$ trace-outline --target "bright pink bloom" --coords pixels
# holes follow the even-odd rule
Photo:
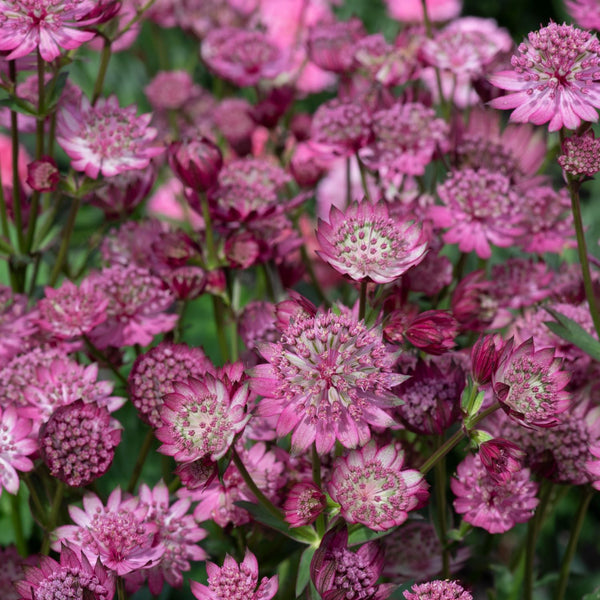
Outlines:
[[[512,442],[502,438],[495,438],[481,444],[479,448],[479,456],[483,465],[487,470],[492,479],[502,485],[506,485],[513,475],[522,469],[525,452]]]
[[[264,79],[273,79],[283,71],[287,64],[287,55],[279,48],[262,32],[230,27],[224,27],[217,29],[213,29],[204,39],[201,46],[201,57],[206,64],[216,75],[241,87],[254,85]]]
[[[500,109],[516,109],[510,116],[510,121],[529,122],[539,125],[549,122],[548,131],[557,131],[563,127],[574,130],[584,121],[596,122],[599,118],[596,108],[600,108],[600,76],[597,69],[600,64],[600,43],[595,35],[566,24],[561,25],[551,22],[549,25],[529,34],[528,39],[519,46],[519,55],[513,55],[511,62],[514,70],[500,72],[490,77],[490,81],[498,87],[512,92],[489,102],[492,107]]]
[[[507,343],[499,360],[498,367],[492,379],[494,392],[506,413],[524,426],[551,427],[558,423],[557,415],[568,409],[571,404],[571,395],[564,389],[569,381],[569,373],[561,370],[562,360],[555,358],[555,348],[546,348],[536,351],[531,337],[515,349],[513,338]]]
[[[91,12],[95,7],[95,3],[90,0],[71,0],[59,2],[48,0],[0,0],[0,50],[12,52],[5,58],[12,60],[26,55],[38,48],[41,56],[44,60],[50,62],[60,55],[62,48],[70,50],[78,47],[95,36],[95,32],[78,29],[96,23],[100,17],[89,18]]]
[[[403,592],[405,600],[473,600],[473,596],[460,585],[457,581],[443,580],[436,580],[420,584],[414,584],[411,589]]]
[[[317,235],[321,250],[318,254],[339,272],[357,281],[369,280],[378,283],[389,283],[422,260],[427,250],[427,240],[420,223],[391,216],[385,203],[372,204],[365,200],[359,203],[354,203],[342,212],[332,205],[329,215],[329,223],[319,220]]]
[[[227,389],[224,383],[207,373],[202,380],[188,378],[185,382],[177,381],[173,384],[173,392],[166,395],[160,414],[163,425],[156,430],[156,436],[164,444],[158,449],[162,453],[172,457],[179,462],[192,462],[209,455],[214,462],[223,457],[231,445],[235,436],[243,430],[250,417],[245,411],[249,393],[246,386],[241,386],[233,392]]]
[[[382,531],[401,524],[408,518],[408,512],[419,509],[425,505],[429,497],[428,486],[422,474],[416,470],[403,468],[404,460],[404,452],[394,444],[379,447],[372,441],[359,449],[350,451],[345,457],[338,458],[333,464],[331,479],[328,485],[329,494],[334,501],[340,504],[340,513],[347,523],[361,523],[376,531]]]
[[[593,130],[589,130],[580,136],[573,136],[565,139],[562,145],[562,153],[558,158],[558,162],[565,172],[576,177],[586,176],[587,177],[593,177],[600,169],[600,139],[596,139]]]
[[[56,138],[58,142],[72,160],[71,165],[74,170],[83,172],[92,179],[97,179],[100,173],[106,177],[113,176],[128,170],[142,169],[147,168],[152,158],[163,152],[163,148],[151,144],[158,132],[148,125],[152,117],[150,113],[136,117],[137,108],[133,105],[126,108],[120,108],[117,97],[113,95],[106,99],[101,97],[93,107],[84,95],[79,105],[68,104],[58,113]]]
[[[198,192],[205,192],[216,184],[218,176],[223,164],[223,158],[219,147],[207,138],[202,137],[198,139],[172,142],[169,146],[168,153],[169,165],[176,176],[182,183]]]
[[[164,581],[174,587],[181,587],[183,583],[183,573],[191,569],[190,561],[203,561],[207,556],[206,552],[196,543],[206,537],[207,533],[197,525],[192,515],[187,514],[191,504],[190,499],[180,499],[170,505],[168,487],[161,481],[151,489],[145,484],[141,484],[139,493],[140,503],[149,507],[145,520],[158,525],[158,538],[166,549],[158,565],[146,570],[131,574],[132,580],[141,579],[147,576],[150,592],[156,596],[161,593]]]
[[[112,418],[107,408],[78,400],[73,403],[58,408],[40,430],[39,441],[41,455],[51,474],[72,487],[83,487],[105,474],[112,464],[115,450],[121,439],[122,427],[119,422]]]
[[[208,578],[208,586],[191,580],[191,591],[197,600],[271,600],[278,591],[278,576],[276,575],[270,578],[264,577],[259,581],[258,572],[258,564],[255,555],[247,548],[243,562],[239,564],[227,553],[222,568],[209,561],[205,562]]]
[[[457,321],[449,312],[440,310],[425,311],[410,319],[403,333],[404,337],[408,341],[414,346],[429,354],[440,355],[452,349],[456,344],[454,340],[459,332],[459,326]],[[390,334],[386,334],[388,338]]]
[[[310,31],[307,46],[310,60],[322,69],[338,73],[343,73],[349,71],[353,64],[355,43],[366,34],[362,23],[358,18],[353,18],[348,21],[317,24]]]
[[[519,223],[520,217],[517,211],[518,197],[508,178],[500,174],[481,169],[477,171],[469,169],[452,172],[444,183],[438,186],[438,194],[444,206],[430,206],[428,214],[436,226],[447,230],[443,237],[446,243],[457,243],[459,248],[463,252],[475,251],[480,258],[489,258],[491,254],[491,243],[501,247],[511,246],[523,231]]]
[[[101,323],[107,318],[106,311],[108,304],[108,299],[100,288],[93,286],[89,279],[84,279],[79,287],[68,280],[64,280],[60,288],[56,289],[45,287],[45,297],[39,301],[37,306],[39,315],[38,322],[40,327],[59,339],[69,339],[89,333],[95,327]]]
[[[531,518],[538,503],[537,494],[538,485],[530,479],[530,469],[522,469],[514,473],[509,480],[501,484],[491,476],[478,455],[469,455],[457,466],[457,477],[451,479],[451,489],[455,496],[454,509],[463,516],[464,521],[474,526],[483,528],[490,533],[503,533],[510,530],[517,523],[523,523]]]
[[[73,505],[69,506],[69,514],[76,525],[65,525],[54,530],[52,549],[59,550],[62,542],[68,543],[79,554],[84,554],[90,562],[94,562],[99,558],[103,565],[120,576],[142,569],[148,569],[158,564],[165,551],[164,544],[157,539],[158,526],[147,521],[148,506],[140,502],[138,498],[132,496],[122,501],[121,488],[117,488],[112,491],[105,507],[95,494],[87,493],[83,499],[83,509]]]
[[[386,600],[395,588],[395,584],[377,584],[384,565],[384,554],[382,546],[375,542],[369,542],[363,545],[355,552],[348,549],[348,532],[345,526],[332,528],[326,533],[313,557],[310,567],[311,579],[323,600]]]
[[[37,449],[37,442],[29,437],[32,429],[32,422],[28,419],[22,417],[18,409],[14,405],[9,405],[4,408],[0,407],[0,495],[4,489],[15,496],[19,488],[19,477],[16,470],[26,472],[33,469],[33,461],[29,458]]]
[[[285,520],[289,523],[291,527],[298,527],[312,524],[326,507],[326,497],[316,485],[311,482],[300,482],[293,485],[288,494],[283,506],[285,514]]]
[[[104,291],[109,300],[106,320],[91,331],[90,337],[96,346],[103,349],[109,346],[120,347],[137,344],[145,346],[151,342],[156,334],[171,331],[177,323],[178,316],[174,314],[167,314],[166,310],[174,303],[174,297],[170,291],[165,289],[161,280],[153,275],[146,269],[133,265],[125,267],[117,264],[93,275],[92,283]]]
[[[388,427],[396,425],[387,410],[398,403],[398,397],[390,391],[407,378],[392,372],[395,356],[383,345],[381,331],[369,328],[348,313],[336,314],[332,310],[312,316],[300,317],[289,323],[277,344],[263,344],[259,350],[268,363],[256,366],[250,372],[252,389],[264,397],[259,404],[259,416],[278,416],[277,433],[280,438],[292,432],[292,450],[295,455],[306,450],[314,441],[320,455],[329,452],[337,439],[345,447],[352,448],[365,444],[371,437],[369,425]]]
[[[85,555],[79,555],[70,547],[64,545],[59,548],[60,554],[60,563],[47,556],[41,556],[39,566],[26,566],[23,579],[17,582],[15,586],[21,600],[33,600],[61,598],[89,598],[95,600],[112,600],[115,592],[115,581],[98,559],[95,563],[95,567],[91,566],[90,562]]]
[[[390,15],[395,19],[406,22],[415,22],[420,23],[424,22],[422,0],[385,0]],[[446,21],[455,18],[460,14],[462,7],[462,0],[426,0],[427,11],[430,19],[435,22]]]

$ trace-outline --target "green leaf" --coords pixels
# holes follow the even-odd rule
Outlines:
[[[62,71],[46,85],[45,90],[46,103],[45,106],[47,112],[52,110],[56,105],[61,96],[66,84],[69,75],[68,71]]]
[[[557,322],[549,321],[544,324],[554,333],[563,339],[570,342],[585,352],[596,361],[600,362],[600,343],[577,323],[556,310],[546,307],[545,309]]]
[[[600,600],[600,588],[597,588],[596,590],[582,597],[582,600]]]
[[[362,544],[385,536],[391,533],[396,528],[392,528],[384,531],[375,531],[370,529],[365,526],[358,526],[358,528],[349,530],[348,543],[349,547]]]
[[[309,582],[310,578],[310,567],[314,554],[318,547],[315,545],[311,545],[304,550],[301,556],[298,568],[296,582],[295,593],[296,597],[299,597],[305,589]]]
[[[22,99],[11,96],[0,99],[0,106],[8,108],[12,111],[32,116],[37,116],[37,108],[30,103]]]

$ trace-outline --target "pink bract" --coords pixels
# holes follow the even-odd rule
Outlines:
[[[529,34],[528,39],[518,47],[519,54],[512,57],[513,71],[502,71],[490,76],[490,81],[499,88],[509,90],[510,94],[491,100],[490,106],[500,109],[515,109],[509,118],[512,122],[531,122],[537,125],[548,123],[548,131],[557,131],[562,128],[575,129],[584,121],[596,122],[598,118],[597,110],[600,106],[600,76],[597,69],[600,64],[600,43],[595,34],[565,24],[561,25],[551,22],[549,25]]]
[[[389,12],[392,17],[400,21],[415,22],[421,23],[424,22],[424,18],[422,0],[385,0]],[[462,7],[462,0],[426,0],[426,4],[428,15],[431,20],[436,22],[449,20],[455,18],[460,14]]]

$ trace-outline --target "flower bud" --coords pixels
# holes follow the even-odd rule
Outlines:
[[[218,146],[208,139],[203,137],[197,140],[176,141],[169,145],[168,155],[169,165],[178,179],[185,185],[198,191],[205,192],[216,184],[219,172],[223,163],[222,155]]]

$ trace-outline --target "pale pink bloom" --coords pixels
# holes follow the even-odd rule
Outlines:
[[[32,470],[34,466],[32,461],[29,457],[36,452],[38,445],[36,441],[29,436],[32,430],[32,423],[30,419],[23,417],[19,409],[11,404],[4,408],[0,407],[0,495],[5,488],[10,494],[16,495],[19,488],[19,478],[17,471],[27,472]]]
[[[400,21],[415,22],[422,23],[424,20],[422,0],[385,0],[389,12],[392,17]],[[462,7],[462,0],[426,0],[427,11],[430,19],[436,22],[449,20],[455,18],[460,14]]]
[[[342,212],[332,206],[327,222],[319,220],[317,238],[321,249],[317,254],[338,271],[357,281],[369,280],[378,283],[388,283],[396,279],[410,268],[421,262],[427,250],[427,240],[421,224],[409,219],[401,219],[391,216],[385,203],[373,204],[365,200],[359,203],[354,203]]]
[[[600,30],[600,2],[597,0],[565,0],[564,4],[567,11],[577,25],[585,29],[591,29]]]
[[[0,0],[0,50],[12,52],[5,58],[12,60],[26,55],[38,48],[41,56],[46,61],[52,61],[61,54],[61,48],[71,50],[92,39],[96,35],[92,31],[81,29],[100,20],[100,14],[93,18],[89,18],[91,12],[97,5],[91,0],[69,0],[58,2],[47,0]]]
[[[28,310],[26,296],[22,294],[16,294],[8,287],[0,285],[0,367],[6,366],[14,357],[26,350],[27,340],[32,339],[38,332],[38,325],[37,320],[38,314],[36,310]]]
[[[435,226],[447,229],[443,237],[445,243],[456,243],[462,252],[475,251],[480,258],[489,258],[491,254],[491,244],[503,247],[511,246],[515,242],[515,238],[523,232],[518,211],[519,199],[508,178],[498,173],[491,172],[485,169],[464,169],[450,174],[446,181],[438,187],[438,194],[444,206],[430,206],[428,213]]]
[[[106,177],[113,176],[128,170],[143,169],[148,167],[152,158],[163,152],[163,148],[151,145],[157,134],[155,129],[148,126],[152,116],[150,113],[136,116],[137,109],[135,105],[124,108],[119,107],[117,96],[113,95],[108,98],[100,98],[93,107],[84,95],[78,105],[70,104],[59,110],[57,122],[57,141],[72,160],[71,165],[73,169],[84,172],[89,178],[97,179],[100,173]]]
[[[529,34],[528,39],[519,46],[519,55],[513,55],[511,60],[513,71],[502,71],[490,76],[490,81],[499,88],[509,90],[509,94],[492,100],[489,105],[501,109],[515,109],[509,118],[512,122],[531,122],[537,125],[548,123],[548,131],[557,131],[563,127],[574,130],[584,121],[596,122],[598,118],[597,108],[600,108],[600,76],[597,69],[600,64],[600,43],[595,35],[566,24],[561,25],[551,22],[549,25]]]
[[[340,505],[340,513],[347,523],[361,523],[376,531],[382,531],[401,524],[408,518],[408,512],[419,509],[425,505],[429,497],[428,486],[422,474],[418,470],[404,468],[404,452],[394,444],[379,447],[372,441],[359,449],[350,451],[346,456],[336,459],[332,467],[332,473],[328,488],[331,498]]]
[[[208,578],[208,586],[191,580],[191,590],[195,598],[199,600],[271,600],[278,591],[278,576],[276,575],[270,578],[264,577],[259,581],[258,572],[258,564],[255,555],[247,548],[243,561],[239,564],[227,553],[222,568],[207,560],[206,567]]]
[[[403,592],[405,600],[473,600],[473,596],[460,585],[457,581],[443,580],[436,580],[420,584],[414,584],[411,589]]]
[[[142,569],[148,569],[157,565],[165,551],[165,546],[157,537],[159,527],[145,519],[150,508],[136,497],[122,498],[121,489],[117,487],[111,493],[105,506],[97,495],[89,493],[83,497],[83,509],[73,505],[69,506],[69,513],[75,525],[65,525],[56,529],[52,536],[52,549],[59,551],[62,542],[68,543],[79,555],[83,554],[93,564],[98,558],[103,565],[120,576]]]
[[[490,475],[478,455],[469,455],[458,465],[456,478],[451,478],[451,489],[456,497],[453,504],[456,512],[462,516],[464,521],[476,527],[480,527],[491,533],[503,533],[513,528],[515,524],[528,521],[532,516],[539,501],[536,496],[538,485],[530,479],[530,469],[519,470],[506,482],[501,484]]]
[[[311,316],[300,316],[289,323],[277,344],[264,343],[259,350],[268,363],[258,365],[251,370],[250,387],[263,397],[259,405],[259,414],[265,416],[279,415],[276,432],[281,438],[291,432],[292,453],[299,454],[316,442],[316,449],[321,455],[329,452],[337,440],[345,447],[352,448],[365,444],[371,437],[370,425],[388,427],[396,424],[387,411],[399,401],[391,389],[404,381],[405,377],[392,372],[395,356],[383,345],[381,330],[371,329],[346,311],[338,314],[330,310]]]
[[[193,81],[191,76],[187,71],[181,70],[176,71],[159,71],[144,89],[144,90],[149,101],[154,109],[180,109],[191,96],[193,85]]]

